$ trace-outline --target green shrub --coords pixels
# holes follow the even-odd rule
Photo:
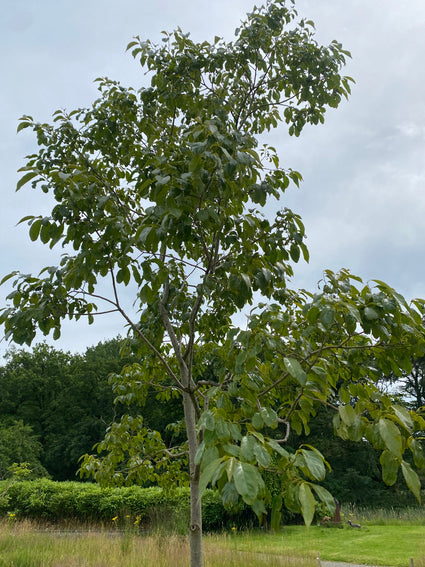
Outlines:
[[[137,525],[145,528],[181,532],[186,531],[189,523],[189,489],[182,488],[167,494],[159,487],[141,488],[136,486],[116,488],[102,488],[97,484],[74,482],[57,482],[45,479],[32,481],[22,481],[11,486],[8,492],[8,500],[0,504],[0,513],[14,512],[19,518],[28,518],[34,520],[92,522],[122,527],[127,523],[137,521]],[[203,498],[203,522],[205,531],[216,531],[233,527],[241,529],[258,525],[258,520],[249,507],[243,504],[238,511],[229,511],[225,509],[218,494],[211,490],[207,490]]]
[[[142,488],[137,486],[116,488],[103,488],[95,484],[66,481],[58,482],[45,479],[40,479],[32,481],[22,481],[11,484],[8,489],[6,498],[0,499],[0,514],[15,513],[17,518],[56,522],[70,521],[86,523],[101,523],[106,526],[113,526],[123,529],[129,525],[144,529],[167,531],[185,533],[189,524],[189,489],[182,488],[168,494],[158,487]],[[236,510],[225,510],[219,494],[212,490],[207,490],[203,497],[203,525],[205,531],[215,531],[228,530],[234,527],[240,530],[258,526],[258,519],[249,507],[244,503]],[[295,520],[284,512],[283,519],[284,523]],[[5,485],[5,481],[0,483],[0,495]],[[267,517],[264,524],[267,528]]]

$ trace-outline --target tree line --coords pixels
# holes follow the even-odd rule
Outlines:
[[[109,375],[120,370],[130,359],[120,358],[120,342],[118,338],[102,342],[88,349],[82,354],[73,354],[56,349],[44,343],[37,344],[31,351],[20,349],[10,349],[5,358],[5,363],[0,370],[0,477],[7,477],[9,467],[15,462],[29,462],[34,476],[48,475],[55,480],[75,480],[81,455],[92,451],[94,445],[102,440],[112,421],[122,416],[123,408],[118,404],[114,405],[114,394],[109,381]],[[150,404],[148,397],[143,411],[146,421],[150,426],[165,429],[164,419],[154,404]],[[169,404],[164,415],[172,415],[174,410]]]

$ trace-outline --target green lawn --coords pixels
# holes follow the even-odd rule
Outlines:
[[[301,526],[289,526],[274,534],[257,531],[247,533],[235,534],[224,539],[211,537],[207,540],[216,545],[225,544],[226,548],[230,548],[236,551],[243,551],[291,555],[303,557],[310,554],[316,558],[318,551],[322,559],[329,560],[402,567],[408,566],[410,558],[414,559],[415,567],[425,567],[425,526],[419,525],[375,526],[371,525],[360,529],[349,528],[339,529],[313,526],[309,528]]]

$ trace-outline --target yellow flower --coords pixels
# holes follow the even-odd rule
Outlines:
[[[114,516],[116,517],[112,518],[112,521],[115,522],[118,518],[118,516]]]

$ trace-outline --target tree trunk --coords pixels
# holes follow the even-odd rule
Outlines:
[[[196,429],[196,414],[190,394],[186,392],[183,394],[184,404],[184,411],[189,449],[190,494],[190,529],[189,533],[190,551],[190,567],[202,567],[203,562],[202,557],[202,516],[201,499],[199,493],[199,474],[200,476],[199,466],[195,466],[195,457],[198,446],[198,439]]]
[[[189,536],[190,546],[190,563],[191,567],[202,567],[203,562],[202,553],[202,515],[201,500],[199,496],[199,481],[191,480],[190,487],[190,532]]]

